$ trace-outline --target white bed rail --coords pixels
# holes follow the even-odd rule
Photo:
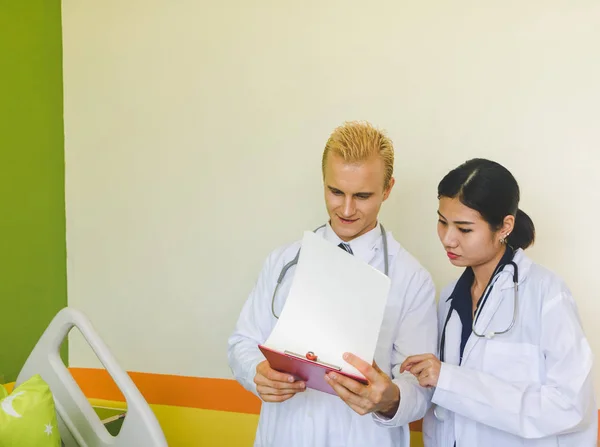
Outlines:
[[[153,412],[129,376],[119,365],[107,347],[84,314],[72,308],[67,307],[61,310],[55,317],[42,335],[18,376],[15,386],[19,385],[34,375],[39,374],[48,384],[53,394],[56,406],[59,429],[63,444],[67,447],[164,447],[168,445],[160,426]],[[105,428],[89,402],[60,357],[60,346],[73,327],[77,327],[124,396],[127,404],[127,413],[120,431],[114,438]]]

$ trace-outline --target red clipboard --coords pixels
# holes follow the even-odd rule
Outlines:
[[[338,395],[324,378],[327,372],[335,372],[367,385],[368,381],[363,377],[361,377],[341,371],[341,367],[316,360],[310,360],[305,356],[287,351],[283,352],[277,351],[259,344],[259,348],[266,358],[271,368],[277,371],[293,375],[297,380],[301,380],[305,382],[307,387],[313,389],[334,395]]]

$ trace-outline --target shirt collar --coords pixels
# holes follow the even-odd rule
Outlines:
[[[355,256],[368,263],[372,260],[374,251],[378,249],[381,238],[381,228],[378,221],[375,228],[348,242],[342,241],[332,228],[329,222],[325,226],[324,238],[337,246],[342,242],[350,246]]]

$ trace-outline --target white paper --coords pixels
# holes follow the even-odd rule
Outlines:
[[[304,235],[300,255],[288,297],[277,323],[264,345],[278,351],[290,351],[304,356],[310,350],[318,356],[318,360],[341,367],[344,372],[364,377],[358,370],[343,360],[343,353],[350,352],[372,364],[390,286],[390,280],[385,274],[312,232],[306,231]]]

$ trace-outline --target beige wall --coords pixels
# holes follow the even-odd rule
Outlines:
[[[522,207],[535,220],[539,241],[530,256],[561,274],[574,291],[594,351],[600,354],[600,328],[593,319],[600,312],[597,227],[600,220],[598,177],[600,129],[600,2],[590,0],[409,2],[405,1],[212,2],[175,0],[63,1],[69,303],[87,312],[126,369],[227,378],[226,339],[268,251],[325,221],[319,166],[322,147],[330,131],[344,120],[366,119],[387,130],[397,146],[397,185],[383,213],[383,223],[433,272],[438,288],[460,273],[447,262],[436,236],[436,185],[444,173],[469,157],[480,156],[496,159],[512,170],[522,186]],[[79,339],[72,340],[71,362],[82,367],[96,364]]]

